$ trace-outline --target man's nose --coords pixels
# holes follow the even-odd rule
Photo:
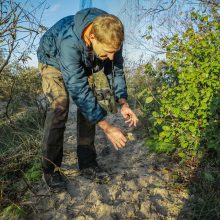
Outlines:
[[[108,53],[107,58],[108,56],[109,60],[113,60],[114,58],[114,53]]]

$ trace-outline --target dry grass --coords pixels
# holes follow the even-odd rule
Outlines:
[[[5,120],[0,122],[0,187],[0,205],[1,215],[6,215],[10,213],[19,215],[24,214],[22,202],[24,196],[27,190],[31,190],[31,185],[33,182],[38,180],[41,172],[40,167],[40,149],[42,129],[42,116],[38,112],[34,111],[25,111],[13,117],[11,123]]]

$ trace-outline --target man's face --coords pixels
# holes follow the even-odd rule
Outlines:
[[[114,58],[115,53],[121,48],[119,48],[117,49],[112,47],[105,44],[103,44],[99,42],[95,39],[94,39],[90,42],[92,42],[92,46],[93,50],[98,58],[102,60],[107,60],[105,59],[113,60]]]

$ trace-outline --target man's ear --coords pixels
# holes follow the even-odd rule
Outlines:
[[[90,34],[89,36],[89,40],[92,42],[96,39],[94,34]]]

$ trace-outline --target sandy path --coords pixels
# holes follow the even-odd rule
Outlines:
[[[36,213],[28,217],[28,219],[59,220],[71,219],[82,220],[95,220],[148,219],[152,220],[165,219],[177,219],[179,213],[187,198],[187,193],[185,189],[180,193],[173,191],[167,186],[171,178],[168,171],[165,169],[166,159],[160,158],[156,155],[149,153],[142,140],[139,129],[132,131],[136,137],[136,141],[129,142],[126,148],[117,152],[106,139],[103,133],[97,128],[96,146],[99,164],[109,170],[112,180],[105,184],[95,183],[78,175],[77,168],[76,145],[76,123],[75,108],[73,108],[70,113],[65,136],[65,146],[63,166],[64,172],[68,178],[68,188],[66,192],[56,193],[52,193],[47,190],[42,181],[37,188],[38,195],[48,195],[38,197],[32,200]],[[114,116],[108,116],[109,122],[129,131],[119,113]]]

